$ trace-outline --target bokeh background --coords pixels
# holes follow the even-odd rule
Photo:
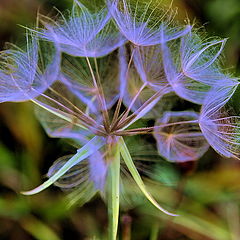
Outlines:
[[[0,240],[53,240],[106,239],[107,225],[107,210],[104,202],[97,195],[93,200],[81,207],[77,206],[68,209],[66,196],[57,188],[52,186],[43,192],[34,196],[22,196],[19,191],[32,188],[43,181],[47,172],[53,161],[59,157],[70,153],[74,153],[75,149],[62,140],[49,138],[42,129],[35,117],[32,103],[2,103],[0,109]],[[176,218],[170,218],[157,211],[142,198],[140,197],[136,206],[126,208],[121,210],[119,233],[120,239],[127,240],[133,239],[140,240],[148,239],[153,240],[240,240],[240,161],[219,157],[212,149],[207,154],[197,162],[182,164],[161,163],[155,170],[154,181],[147,181],[148,187],[157,200],[172,209],[177,209],[182,214]],[[176,18],[182,21],[187,17],[198,26],[204,26],[209,36],[219,36],[228,39],[225,49],[225,67],[235,75],[240,75],[240,0],[172,0],[173,7],[178,7],[178,14]],[[54,13],[53,6],[62,11],[71,8],[72,0],[0,0],[0,50],[6,48],[6,41],[21,45],[24,41],[25,30],[21,25],[33,27],[36,21],[37,12],[50,15]],[[240,109],[239,93],[234,96],[233,103],[236,108]],[[169,0],[164,0],[164,4],[170,4]]]

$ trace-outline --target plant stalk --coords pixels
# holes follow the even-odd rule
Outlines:
[[[108,208],[109,228],[109,240],[115,240],[117,239],[117,235],[119,216],[119,193],[120,173],[120,152],[119,147],[117,142],[110,150],[109,155],[110,159],[109,173],[108,178],[109,176],[108,201]]]

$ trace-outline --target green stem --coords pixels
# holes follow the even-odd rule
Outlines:
[[[159,229],[159,223],[157,222],[155,222],[152,227],[151,231],[150,240],[157,240],[158,239]]]
[[[109,168],[109,183],[108,202],[108,206],[109,226],[109,240],[116,240],[117,236],[118,225],[119,215],[119,195],[120,165],[120,153],[118,144],[116,144],[110,151],[111,162]]]

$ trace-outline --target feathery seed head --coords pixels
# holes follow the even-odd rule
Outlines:
[[[24,193],[28,195],[38,193],[53,184],[71,192],[71,204],[79,200],[82,204],[90,199],[97,191],[110,196],[112,212],[118,220],[119,195],[124,188],[121,179],[120,168],[122,161],[140,190],[155,207],[167,214],[172,215],[160,206],[147,190],[135,165],[124,139],[128,136],[138,136],[139,142],[142,135],[153,134],[156,140],[159,154],[169,161],[180,162],[197,160],[205,153],[210,145],[219,153],[227,157],[239,158],[239,117],[228,115],[227,106],[239,83],[237,78],[232,77],[223,70],[219,60],[226,40],[201,40],[201,36],[190,26],[177,26],[173,24],[173,17],[168,17],[171,9],[159,16],[159,6],[154,6],[153,1],[107,0],[105,6],[90,9],[89,3],[75,0],[74,5],[68,17],[61,15],[61,20],[53,21],[43,18],[45,28],[37,30],[38,36],[33,34],[28,42],[26,51],[12,49],[1,52],[2,66],[0,70],[0,102],[30,100],[37,104],[36,115],[50,137],[69,138],[79,148],[75,155],[68,155],[54,162],[48,173],[49,179],[39,187]],[[179,98],[202,106],[200,115],[186,108],[178,112],[172,110]],[[115,240],[117,222],[113,234]]]

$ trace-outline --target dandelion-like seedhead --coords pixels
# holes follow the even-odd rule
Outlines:
[[[190,25],[182,26],[173,23],[173,18],[169,17],[171,10],[163,11],[151,1],[117,0],[108,0],[103,5],[90,9],[85,2],[75,0],[72,10],[67,16],[61,15],[59,20],[54,21],[46,17],[41,17],[44,27],[34,30],[27,37],[27,45],[26,50],[15,48],[1,52],[2,65],[0,71],[0,102],[32,100],[37,106],[36,115],[50,137],[65,138],[71,139],[78,148],[76,154],[63,157],[54,162],[47,175],[49,179],[37,188],[23,193],[31,195],[40,192],[52,184],[71,192],[71,203],[88,201],[97,191],[107,198],[109,203],[109,212],[112,216],[112,239],[116,238],[119,201],[120,195],[127,189],[119,169],[123,168],[126,176],[131,176],[141,191],[154,206],[169,215],[175,215],[166,211],[158,204],[147,190],[136,167],[125,140],[137,135],[144,150],[145,146],[142,140],[144,135],[151,134],[155,137],[158,154],[167,160],[173,162],[193,161],[200,158],[210,146],[223,156],[239,158],[239,117],[228,113],[228,103],[239,84],[238,80],[222,69],[220,58],[226,39],[202,39],[200,34]],[[178,112],[173,110],[175,103],[181,98],[201,106],[200,114],[188,109]],[[154,125],[139,121],[146,118],[156,121]]]

